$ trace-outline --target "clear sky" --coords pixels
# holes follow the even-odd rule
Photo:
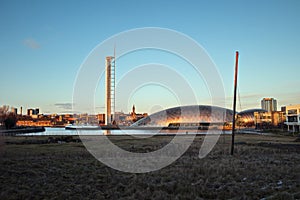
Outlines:
[[[25,109],[32,107],[39,107],[43,113],[67,112],[71,110],[73,86],[79,68],[92,49],[110,36],[129,29],[147,27],[159,27],[171,29],[181,32],[189,36],[203,46],[217,66],[223,79],[227,99],[226,106],[231,109],[232,103],[234,59],[235,51],[239,49],[240,55],[239,88],[240,100],[237,110],[260,107],[260,100],[264,97],[275,97],[278,101],[279,106],[300,103],[300,47],[300,1],[296,0],[266,1],[203,1],[199,0],[191,1],[170,1],[154,0],[148,1],[132,0],[86,1],[72,0],[30,1],[0,0],[0,105],[21,106]],[[169,107],[176,106],[176,101],[166,101],[171,95],[163,92],[151,93],[155,100],[161,99],[162,105],[149,101],[150,97],[144,99],[147,92],[163,90],[155,86],[136,92],[128,102],[136,105],[137,112],[150,112],[153,107]],[[104,100],[103,82],[100,81],[97,105],[99,112],[103,112]],[[130,56],[118,62],[118,67],[129,70],[140,62],[131,63]],[[207,91],[203,91],[203,97],[201,92],[197,93],[198,104],[207,104]],[[121,99],[117,99],[117,110],[128,112],[129,106],[124,107]],[[159,62],[158,58],[164,59],[164,54],[152,56],[147,56],[144,51],[144,56],[149,58],[149,63],[154,58],[153,62]],[[178,69],[183,66],[178,60],[177,65],[172,62],[172,66]],[[117,69],[117,77],[124,73],[121,69]]]

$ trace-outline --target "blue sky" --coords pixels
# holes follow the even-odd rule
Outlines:
[[[111,36],[130,29],[146,27],[159,27],[171,29],[181,32],[189,36],[202,45],[215,63],[223,79],[225,91],[227,97],[226,106],[230,109],[232,104],[234,58],[236,49],[240,51],[239,91],[241,102],[237,110],[259,107],[262,97],[273,97],[277,99],[279,106],[300,103],[300,65],[300,12],[300,1],[295,0],[269,1],[158,1],[81,1],[77,0],[53,1],[27,1],[1,0],[0,5],[0,84],[0,105],[21,106],[25,109],[32,107],[39,107],[44,113],[55,112],[69,112],[72,101],[73,85],[78,71],[82,63],[92,50],[100,43]],[[138,112],[149,112],[158,102],[144,101],[143,95],[152,90],[162,90],[154,87],[137,92],[128,102],[135,103]],[[141,63],[132,63],[129,57],[119,62],[117,72],[120,78],[125,69],[130,70],[135,65]],[[171,94],[154,96],[156,100],[161,99],[161,107],[174,107],[177,101],[167,101]],[[103,84],[100,80],[99,90],[96,96],[99,100],[96,105],[102,112],[104,107]],[[206,90],[197,95],[199,104],[207,104],[209,97]],[[117,99],[117,109],[128,113],[129,106],[122,105],[122,100]],[[146,51],[144,57],[156,58],[155,62],[159,62],[158,58],[163,58],[163,55],[148,56]],[[171,64],[176,69],[180,69],[180,62],[176,65],[174,59]]]

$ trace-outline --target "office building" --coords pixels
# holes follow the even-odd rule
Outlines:
[[[288,131],[295,132],[299,132],[300,130],[300,104],[296,104],[298,105],[293,105],[285,106],[285,112],[286,120],[285,124],[287,125]]]
[[[255,123],[255,127],[261,129],[275,128],[279,128],[282,127],[283,123],[285,120],[283,112],[279,111],[275,111],[271,112],[254,112]]]
[[[261,101],[261,108],[268,111],[269,112],[277,111],[277,100],[273,98],[263,98]]]

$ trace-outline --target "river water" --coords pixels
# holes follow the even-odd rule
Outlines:
[[[76,130],[67,130],[64,128],[52,128],[46,127],[44,132],[35,133],[17,134],[20,136],[44,136],[71,135],[122,135],[145,135],[166,134],[205,134],[208,132],[204,130],[189,130],[191,129],[185,130],[155,130],[157,129],[151,130],[138,130],[134,129],[132,130],[128,129],[124,130]],[[232,133],[229,131],[223,131],[225,132],[220,131],[220,135],[222,133],[228,134]]]

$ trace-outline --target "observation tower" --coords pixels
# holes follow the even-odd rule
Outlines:
[[[115,112],[115,68],[116,64],[115,60],[115,55],[113,56],[107,56],[106,59],[106,67],[105,86],[105,125],[111,125],[114,120]]]

